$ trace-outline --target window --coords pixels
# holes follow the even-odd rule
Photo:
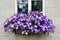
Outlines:
[[[43,11],[44,16],[45,14],[45,2],[44,4],[45,0],[16,0],[15,5],[16,3],[16,7],[15,8],[17,12],[21,12],[26,13],[30,11],[28,10],[33,11]],[[29,3],[30,3],[30,4],[29,5]]]

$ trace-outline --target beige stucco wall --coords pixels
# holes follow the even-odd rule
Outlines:
[[[12,33],[8,33],[4,32],[1,28],[3,23],[6,19],[8,17],[14,14],[14,9],[15,11],[14,6],[15,6],[14,3],[15,0],[0,0],[0,40],[59,40],[60,38],[60,0],[47,0],[45,1],[46,5],[46,9],[44,10],[46,10],[46,14],[48,18],[52,19],[54,23],[56,26],[56,30],[54,34],[53,34],[47,35],[49,36],[39,34],[37,35],[27,35],[29,36],[21,35],[15,35]]]

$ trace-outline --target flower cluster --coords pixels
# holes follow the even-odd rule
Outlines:
[[[25,34],[26,35],[30,32],[36,33],[43,32],[45,34],[49,34],[49,32],[52,32],[52,34],[55,30],[55,26],[53,24],[52,20],[49,19],[45,16],[43,16],[43,13],[39,11],[32,11],[27,14],[20,13],[16,14],[15,14],[12,16],[6,19],[6,20],[3,25],[3,28],[5,32],[9,32],[15,30],[13,29],[18,30],[20,30],[22,34]]]

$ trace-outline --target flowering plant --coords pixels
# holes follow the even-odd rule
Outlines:
[[[43,32],[45,34],[49,34],[49,32],[52,32],[52,34],[55,30],[55,26],[53,24],[52,20],[48,19],[46,16],[45,17],[41,11],[32,11],[27,14],[26,14],[21,13],[15,14],[12,16],[6,19],[6,20],[3,25],[3,28],[5,32],[9,32],[14,30],[18,31],[16,30],[20,30],[22,34],[25,34],[26,35],[30,32],[36,33]]]

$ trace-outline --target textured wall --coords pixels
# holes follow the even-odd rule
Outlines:
[[[31,35],[27,36],[23,35],[16,35],[12,33],[5,33],[1,28],[3,23],[6,19],[8,17],[12,15],[13,15],[14,11],[14,5],[15,7],[14,2],[14,0],[0,0],[0,40],[59,40],[60,38],[60,23],[59,25],[60,21],[59,22],[60,18],[60,0],[47,0],[45,1],[46,5],[46,9],[44,10],[46,10],[46,14],[48,18],[52,19],[54,23],[56,26],[56,30],[55,34],[51,34],[47,36],[42,34],[41,36],[41,34],[35,35]]]

